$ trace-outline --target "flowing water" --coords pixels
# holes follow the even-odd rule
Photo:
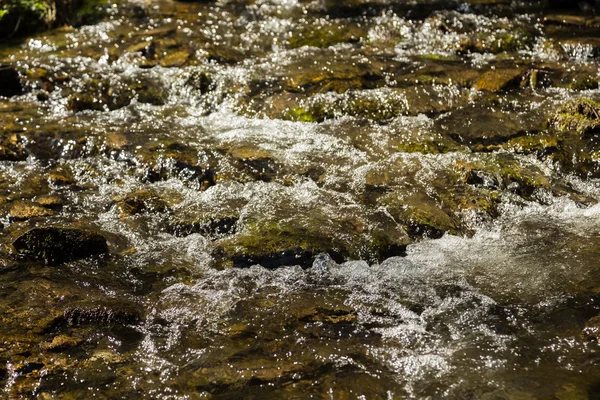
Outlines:
[[[597,3],[470,1],[271,0],[178,2],[163,0],[98,2],[86,25],[67,27],[1,43],[0,61],[19,72],[24,92],[0,99],[0,219],[0,397],[54,399],[283,399],[600,399],[600,144],[596,138],[600,130],[600,14]],[[17,255],[15,239],[36,226],[91,229],[108,239],[109,252],[59,263]]]

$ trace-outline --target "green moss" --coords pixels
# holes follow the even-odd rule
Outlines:
[[[289,46],[295,48],[306,46],[325,48],[341,43],[357,41],[363,36],[363,30],[357,26],[348,24],[324,23],[313,23],[294,31],[288,40]]]
[[[588,98],[580,98],[580,99],[572,101],[561,107],[550,121],[550,125],[552,125],[561,132],[570,133],[575,133],[581,135],[600,129],[600,103]]]
[[[529,199],[536,189],[552,190],[552,185],[548,177],[535,166],[525,165],[512,154],[506,153],[499,153],[487,158],[473,162],[469,162],[459,168],[466,172],[466,182],[477,187],[499,189],[507,189],[525,199]],[[489,184],[484,182],[489,180]]]
[[[517,84],[522,78],[524,71],[519,68],[505,68],[507,69],[488,70],[477,80],[474,86],[476,90],[492,92],[494,93],[510,88],[512,86],[517,86]]]
[[[599,81],[591,76],[581,77],[573,79],[572,83],[570,84],[570,88],[577,91],[599,89]]]
[[[553,135],[541,134],[540,135],[528,136],[523,136],[511,139],[503,146],[504,148],[516,151],[520,153],[528,154],[533,153],[544,154],[553,151],[559,147],[560,139]]]
[[[460,220],[455,216],[445,210],[442,203],[438,200],[433,198],[422,192],[418,192],[407,196],[401,191],[394,191],[383,196],[377,201],[387,208],[388,212],[393,216],[395,220],[402,224],[410,236],[414,238],[420,238],[424,237],[439,238],[446,232],[452,234],[456,234],[462,231]]]
[[[438,140],[440,141],[430,140],[422,140],[420,141],[411,141],[402,143],[394,144],[394,149],[400,152],[430,154],[444,154],[453,151],[464,151],[462,147],[454,143]]]
[[[319,118],[312,110],[308,110],[302,107],[296,107],[288,110],[284,116],[285,119],[289,119],[294,121],[303,122],[318,122]]]
[[[0,38],[32,34],[41,30],[57,27],[64,24],[88,24],[94,22],[104,15],[104,8],[109,3],[105,0],[5,0],[0,7]]]
[[[422,58],[426,60],[437,62],[453,62],[460,61],[460,57],[456,56],[452,56],[436,54],[425,54],[420,56],[420,58]]]
[[[342,106],[340,113],[353,116],[360,118],[364,118],[376,121],[386,120],[397,116],[401,114],[404,107],[398,99],[391,97],[378,98],[377,96],[359,96],[352,99]]]
[[[525,49],[533,44],[534,37],[529,31],[519,28],[514,30],[499,34],[496,39],[491,43],[490,48],[492,53],[512,52]]]
[[[227,253],[236,254],[241,250],[248,255],[276,254],[283,251],[297,248],[305,251],[314,252],[325,251],[332,248],[333,241],[324,234],[317,231],[312,231],[305,227],[288,224],[282,224],[275,222],[263,221],[265,222],[247,224],[244,234],[231,241],[226,242],[221,246]]]
[[[293,219],[263,220],[256,216],[253,220],[244,222],[239,233],[220,242],[217,250],[226,260],[230,260],[234,266],[243,267],[258,264],[268,268],[273,268],[285,265],[311,266],[316,253],[327,253],[337,261],[348,259],[366,259],[374,262],[390,256],[401,255],[410,241],[404,230],[386,214],[373,216],[372,225],[367,227],[362,219],[353,217],[339,218],[333,221],[326,215],[316,212],[308,216],[296,215]]]
[[[443,188],[438,191],[439,198],[443,204],[456,212],[474,211],[484,215],[493,216],[497,214],[497,208],[500,202],[501,196],[499,191],[480,188],[474,188],[460,185],[453,187]]]

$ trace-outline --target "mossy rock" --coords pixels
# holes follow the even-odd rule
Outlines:
[[[474,159],[468,162],[459,162],[455,163],[458,169],[464,171],[465,175],[465,182],[472,185],[492,189],[497,189],[508,190],[516,194],[525,199],[529,200],[535,191],[540,189],[552,191],[553,187],[550,178],[535,166],[523,164],[515,155],[508,153],[499,153],[480,159]]]
[[[190,53],[184,50],[180,50],[168,54],[160,60],[160,65],[167,68],[172,67],[179,67],[183,65],[187,62],[190,57]]]
[[[409,235],[413,238],[418,239],[426,237],[433,238],[439,238],[445,233],[457,234],[461,232],[461,221],[455,216],[443,209],[441,202],[434,199],[424,193],[417,193],[406,196],[397,190],[382,196],[377,202],[386,207],[389,213],[398,221],[402,224]]]
[[[584,339],[589,341],[600,342],[600,316],[595,316],[587,321],[583,330],[582,335]]]
[[[226,150],[227,154],[231,157],[231,164],[238,170],[249,176],[254,180],[269,182],[283,175],[283,165],[274,157],[269,153],[249,146],[244,147],[236,147]]]
[[[374,262],[390,256],[403,255],[407,245],[411,242],[404,230],[390,219],[374,218],[375,227],[369,229],[360,221],[349,218],[338,221],[334,224],[326,220],[321,220],[322,216],[315,215],[307,218],[298,215],[295,220],[263,221],[243,224],[240,233],[217,244],[217,251],[225,260],[229,260],[236,267],[247,267],[257,264],[267,268],[275,268],[287,265],[299,265],[303,267],[310,267],[315,256],[320,253],[328,253],[331,257],[340,262],[347,259],[367,259]]]
[[[75,25],[92,24],[104,16],[108,4],[107,0],[6,0],[0,7],[0,39],[15,36],[15,37],[27,35],[46,29],[59,27],[66,24]]]
[[[163,200],[156,194],[148,190],[139,190],[127,194],[124,198],[117,202],[122,217],[135,215],[145,212],[154,213],[158,212],[158,213],[167,211],[169,208],[166,202]]]
[[[137,101],[141,103],[156,105],[164,105],[168,98],[168,92],[161,87],[155,82],[142,81],[142,82],[135,83],[129,86],[135,96],[137,96]]]
[[[522,136],[513,138],[507,141],[502,147],[522,154],[535,154],[539,156],[545,156],[553,153],[559,150],[562,140],[555,135],[544,133],[539,134]]]
[[[532,136],[544,130],[547,123],[548,111],[539,109],[522,112],[496,102],[496,95],[490,95],[484,100],[455,109],[451,112],[442,116],[435,121],[438,130],[459,143],[467,146],[474,152],[490,152],[502,148],[507,142],[526,136]]]
[[[199,165],[198,150],[195,148],[179,142],[165,142],[160,145],[141,150],[136,155],[136,162],[140,167],[138,171],[141,179],[147,182],[155,182],[169,179],[174,177],[197,184],[203,190],[215,184],[215,172],[210,165]]]
[[[329,22],[325,23],[319,21],[314,23],[307,25],[293,31],[288,39],[289,47],[296,48],[305,46],[325,48],[339,43],[358,42],[366,33],[365,29],[356,24],[348,23],[343,23]]]
[[[115,110],[126,106],[130,104],[132,96],[131,94],[120,93],[113,95],[111,89],[107,88],[95,93],[91,92],[84,92],[72,94],[69,98],[67,104],[67,109],[75,112],[79,112],[87,110],[96,111]]]
[[[341,260],[341,253],[345,252],[340,243],[335,243],[334,239],[322,232],[309,230],[305,227],[283,224],[264,222],[247,227],[244,232],[231,239],[222,242],[218,247],[218,251],[233,262],[234,267],[247,267],[258,264],[266,268],[275,268],[287,265],[300,265],[304,267],[312,266],[312,261],[315,255],[322,252],[328,252],[337,259]]]
[[[47,342],[41,343],[40,348],[45,351],[57,352],[61,352],[65,350],[75,348],[83,343],[83,338],[71,336],[61,334],[52,338],[52,340]]]
[[[523,69],[515,68],[505,68],[501,69],[497,69],[486,71],[475,83],[473,87],[477,90],[491,92],[497,92],[508,89],[512,87],[518,87],[525,71]]]
[[[26,160],[28,156],[28,152],[26,150],[26,138],[16,134],[4,134],[0,140],[0,160],[5,161],[22,161]]]
[[[442,93],[418,86],[403,88],[386,88],[363,90],[350,90],[342,94],[317,95],[306,100],[301,103],[294,103],[283,112],[283,119],[306,122],[321,122],[325,120],[347,116],[375,121],[383,121],[404,115],[409,115],[413,116],[418,114],[435,115],[446,112],[450,110],[447,97]],[[453,99],[454,106],[467,101],[467,97],[461,94]]]
[[[283,114],[282,118],[288,120],[300,122],[307,122],[311,123],[316,122],[321,122],[328,118],[325,113],[320,109],[311,107],[307,109],[303,107],[294,107],[289,109]]]
[[[280,72],[281,77],[280,81],[270,82],[260,78],[251,83],[250,91],[253,95],[271,87],[276,88],[278,92],[282,89],[291,92],[298,92],[314,94],[332,92],[343,93],[351,89],[372,89],[385,86],[385,80],[380,69],[376,65],[356,62],[350,63],[346,60],[332,59],[325,49],[310,57],[314,60],[312,64],[301,58],[288,65]]]
[[[170,221],[167,230],[176,236],[182,237],[197,233],[210,238],[220,238],[229,235],[235,234],[237,231],[237,225],[238,217],[232,216],[211,217],[207,215],[203,218],[192,218],[188,219],[174,218]]]
[[[534,34],[528,30],[521,28],[516,28],[510,30],[498,31],[493,35],[489,35],[489,33],[481,33],[476,35],[476,38],[472,48],[476,51],[482,53],[488,53],[497,54],[511,52],[515,52],[521,50],[525,50],[531,47],[534,43]]]
[[[13,245],[17,253],[35,258],[35,259],[42,260],[49,264],[58,264],[69,261],[88,257],[94,255],[104,254],[108,252],[108,246],[105,238],[101,235],[97,233],[85,230],[73,228],[51,227],[45,227],[43,228],[35,228],[27,232],[14,241]]]
[[[48,209],[55,210],[61,209],[64,203],[61,197],[57,195],[50,194],[48,195],[37,196],[34,202]]]
[[[566,133],[574,133],[579,135],[596,133],[600,132],[600,102],[587,98],[581,98],[573,101],[566,104],[558,110],[554,116],[549,121],[550,125],[555,127],[558,131]]]
[[[593,90],[599,88],[599,80],[591,76],[584,76],[582,77],[577,77],[573,79],[569,87],[573,90],[581,91],[584,90]]]

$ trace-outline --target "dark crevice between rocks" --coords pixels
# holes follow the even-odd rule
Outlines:
[[[305,269],[312,266],[316,254],[310,251],[298,248],[300,249],[293,249],[274,254],[253,255],[235,255],[231,257],[234,267],[241,268],[247,268],[256,265],[260,265],[265,268],[270,269],[274,269],[285,266],[291,266],[298,265]],[[327,252],[333,260],[339,263],[344,262],[344,257],[339,253],[333,250]]]

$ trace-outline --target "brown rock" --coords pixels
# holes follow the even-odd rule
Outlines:
[[[31,218],[38,217],[44,217],[56,214],[54,211],[37,204],[28,202],[23,202],[19,201],[12,204],[9,213],[10,219],[14,221],[23,221]]]
[[[507,89],[511,86],[517,84],[521,79],[524,73],[522,69],[515,68],[517,69],[506,69],[490,70],[486,72],[478,79],[473,87],[477,90],[492,92],[496,92]]]

